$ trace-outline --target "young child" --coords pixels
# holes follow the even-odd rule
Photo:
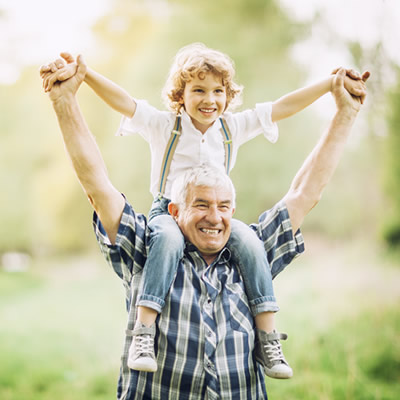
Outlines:
[[[226,55],[196,42],[181,49],[176,55],[163,91],[163,98],[170,111],[159,111],[145,101],[132,98],[127,92],[91,69],[87,70],[85,81],[107,104],[124,115],[118,131],[121,136],[139,133],[149,142],[151,150],[151,190],[154,200],[149,216],[149,225],[151,232],[148,257],[143,271],[141,295],[137,302],[137,316],[128,358],[128,367],[144,371],[156,371],[157,365],[154,353],[155,322],[158,313],[162,311],[166,295],[174,279],[178,263],[183,253],[185,245],[183,235],[168,211],[172,182],[186,169],[206,163],[213,164],[229,173],[235,163],[239,146],[262,133],[271,143],[278,139],[277,121],[288,117],[305,108],[331,89],[333,75],[320,82],[289,94],[273,102],[257,104],[254,109],[236,113],[227,112],[228,107],[238,104],[242,88],[234,82],[235,71],[232,60]],[[291,378],[292,370],[282,354],[280,339],[286,339],[287,335],[276,332],[274,315],[279,309],[274,295],[271,273],[262,243],[246,224],[233,220],[232,232],[227,246],[239,267],[257,330],[256,357],[263,364],[266,375],[275,378]],[[56,81],[68,79],[75,73],[76,65],[74,58],[69,53],[61,53],[67,64],[61,58],[42,70],[45,90],[49,91]],[[363,90],[361,77],[353,71],[347,71],[346,89],[358,97]],[[204,236],[217,234],[212,230],[204,230]]]

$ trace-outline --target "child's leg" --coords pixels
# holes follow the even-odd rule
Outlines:
[[[143,306],[138,306],[137,313],[137,321],[139,321],[146,326],[149,327],[154,323],[157,317],[158,313],[157,311],[149,307]]]
[[[274,313],[279,310],[274,293],[272,282],[271,270],[268,262],[263,244],[254,231],[247,225],[240,221],[234,219],[231,223],[231,235],[228,242],[228,247],[231,252],[235,262],[237,263],[244,281],[246,292],[252,313],[255,318],[256,327],[268,331],[269,327],[275,328],[273,325]]]
[[[160,313],[165,303],[165,298],[175,276],[178,264],[183,254],[184,246],[184,238],[179,228],[170,215],[153,212],[151,220],[148,225],[151,232],[150,236],[148,256],[143,271],[140,294],[136,304],[138,307],[138,314],[133,333],[133,339],[129,351],[127,364],[132,369],[151,372],[157,371],[157,365],[154,350],[155,322],[158,313]]]
[[[269,333],[275,330],[275,312],[270,311],[266,311],[258,314],[254,316],[255,323],[257,328],[265,331]]]
[[[256,327],[257,336],[256,345],[256,357],[264,366],[265,373],[270,377],[279,378],[290,378],[293,374],[292,370],[285,359],[281,350],[280,339],[286,339],[287,335],[276,332],[275,327],[275,313],[279,310],[273,290],[271,270],[267,258],[263,244],[254,231],[245,224],[237,220],[232,220],[231,226],[232,230],[228,245],[235,261],[238,265],[244,281],[246,292],[254,319]]]
[[[182,258],[184,247],[184,238],[177,224],[170,215],[158,215],[149,222],[149,227],[151,232],[150,237],[148,256],[143,271],[141,282],[141,286],[140,295],[136,304],[138,307],[138,320],[147,325],[149,321],[154,322],[158,313],[160,313],[165,303],[165,298],[175,276],[179,260]]]

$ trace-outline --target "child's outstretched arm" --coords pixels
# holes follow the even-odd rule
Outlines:
[[[299,89],[284,96],[275,101],[272,105],[272,113],[271,117],[274,122],[288,117],[302,110],[311,104],[323,95],[331,91],[334,77],[337,70],[333,70],[333,75],[312,85]],[[363,100],[366,94],[366,90],[364,82],[368,77],[364,73],[362,76],[355,71],[347,69],[344,85],[345,89],[352,95],[359,97]]]
[[[123,89],[110,80],[100,74],[89,68],[88,67],[84,79],[84,80],[94,91],[99,97],[115,110],[128,117],[132,118],[136,110],[136,103],[128,93]],[[43,85],[46,92],[50,91],[54,83],[58,81],[64,81],[75,75],[77,68],[77,64],[73,56],[68,53],[64,52],[60,54],[62,58],[55,61],[41,68],[40,73],[43,79]],[[48,79],[44,78],[44,74],[48,74]],[[52,72],[52,74],[47,73]]]

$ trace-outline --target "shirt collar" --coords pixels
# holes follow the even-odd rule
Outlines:
[[[226,247],[224,247],[219,253],[218,255],[211,265],[215,265],[221,263],[227,263],[229,266],[229,262],[231,258],[231,251]],[[185,252],[189,253],[192,252],[196,252],[200,254],[199,250],[196,247],[196,246],[191,243],[186,241],[185,247]]]
[[[197,132],[201,133],[193,124],[191,118],[183,108],[181,113],[182,119],[182,123],[186,125],[188,125],[194,130]],[[220,128],[221,126],[221,124],[219,118],[217,118],[214,122],[207,130],[205,133],[206,134],[210,131],[212,131]]]

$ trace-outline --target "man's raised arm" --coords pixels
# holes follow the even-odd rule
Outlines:
[[[114,244],[125,202],[123,197],[114,187],[108,177],[106,167],[96,142],[83,117],[76,97],[76,93],[84,78],[86,70],[82,57],[78,57],[78,66],[76,74],[68,80],[54,84],[49,94],[51,100],[58,119],[66,150],[72,162],[73,167],[81,184],[91,203],[99,216],[111,242]]]
[[[336,75],[334,79],[332,93],[334,97],[337,109],[334,117],[328,129],[320,139],[316,146],[307,158],[293,180],[290,188],[284,199],[289,213],[294,233],[299,228],[308,212],[317,204],[321,197],[323,190],[333,175],[342,154],[353,124],[361,107],[361,98],[352,96],[344,89],[344,80],[346,73],[342,68]],[[368,79],[370,73],[366,72],[362,78],[364,82]]]

